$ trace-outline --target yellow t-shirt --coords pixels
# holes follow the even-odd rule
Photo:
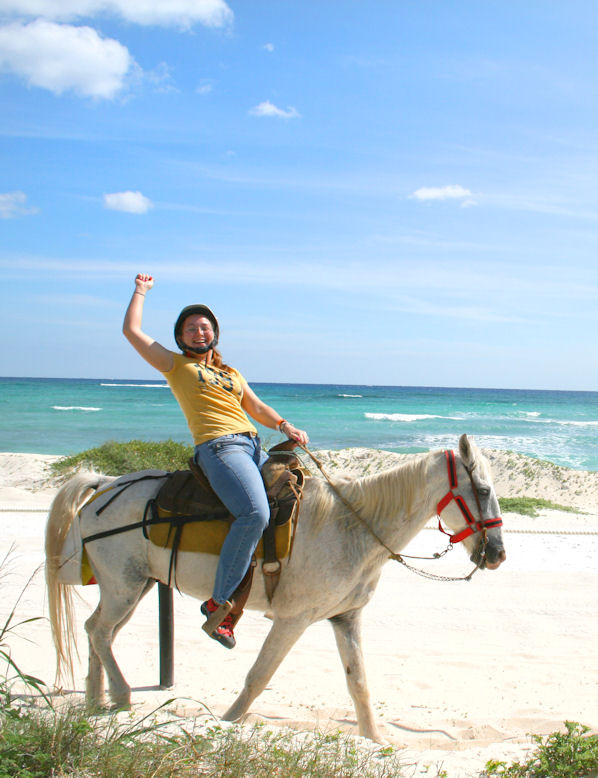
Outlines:
[[[250,421],[241,406],[244,379],[240,373],[232,367],[226,370],[207,365],[199,359],[191,358],[173,352],[174,362],[173,368],[164,375],[186,418],[195,446],[223,435],[251,432],[256,433],[256,429]]]

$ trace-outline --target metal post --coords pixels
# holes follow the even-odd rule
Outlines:
[[[158,581],[159,609],[159,636],[160,658],[160,686],[164,688],[172,687],[174,683],[174,627],[173,604],[173,594],[172,589]]]

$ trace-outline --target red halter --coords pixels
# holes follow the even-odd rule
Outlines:
[[[453,490],[458,487],[458,482],[455,459],[455,453],[451,450],[446,450],[445,454],[447,465],[449,484],[450,489],[444,497],[437,504],[437,514],[439,518],[439,529],[450,537],[450,542],[454,544],[463,540],[476,532],[480,532],[490,528],[501,526],[503,522],[501,517],[486,519],[482,520],[478,494],[472,478],[472,484],[478,505],[480,519],[476,520],[469,508],[465,499],[461,496],[455,494]],[[468,526],[457,534],[450,535],[443,529],[440,520],[441,511],[454,499],[461,512]]]

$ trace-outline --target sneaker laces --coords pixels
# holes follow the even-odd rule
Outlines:
[[[220,633],[229,637],[234,637],[233,627],[234,627],[233,621],[231,616],[229,613],[221,623],[215,630]]]

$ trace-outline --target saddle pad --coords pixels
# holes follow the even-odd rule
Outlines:
[[[84,546],[82,547],[81,566],[81,585],[90,585],[97,584],[96,578],[88,558],[87,552]]]
[[[200,553],[219,555],[230,526],[234,519],[215,494],[201,470],[190,461],[191,471],[172,472],[158,494],[152,509],[153,515],[168,520],[162,523],[150,524],[147,529],[150,541],[160,547]],[[289,462],[268,461],[262,470],[275,526],[275,540],[276,558],[281,559],[289,556],[298,501],[305,477],[300,470],[289,470],[289,464],[297,462],[294,456]],[[256,558],[264,558],[263,541],[261,539],[255,552]],[[294,484],[299,490],[290,488],[289,484]]]
[[[195,553],[205,553],[219,556],[230,525],[226,520],[191,520],[183,525],[178,547],[178,551],[187,551]],[[148,529],[150,541],[157,546],[164,548],[172,548],[177,529],[169,523],[152,524]],[[288,521],[284,524],[276,526],[275,535],[276,555],[279,560],[288,556],[290,550],[293,526],[293,521]],[[255,556],[259,559],[264,557],[263,543],[261,539],[255,551]],[[159,516],[169,517],[173,514],[166,514],[160,510]]]

